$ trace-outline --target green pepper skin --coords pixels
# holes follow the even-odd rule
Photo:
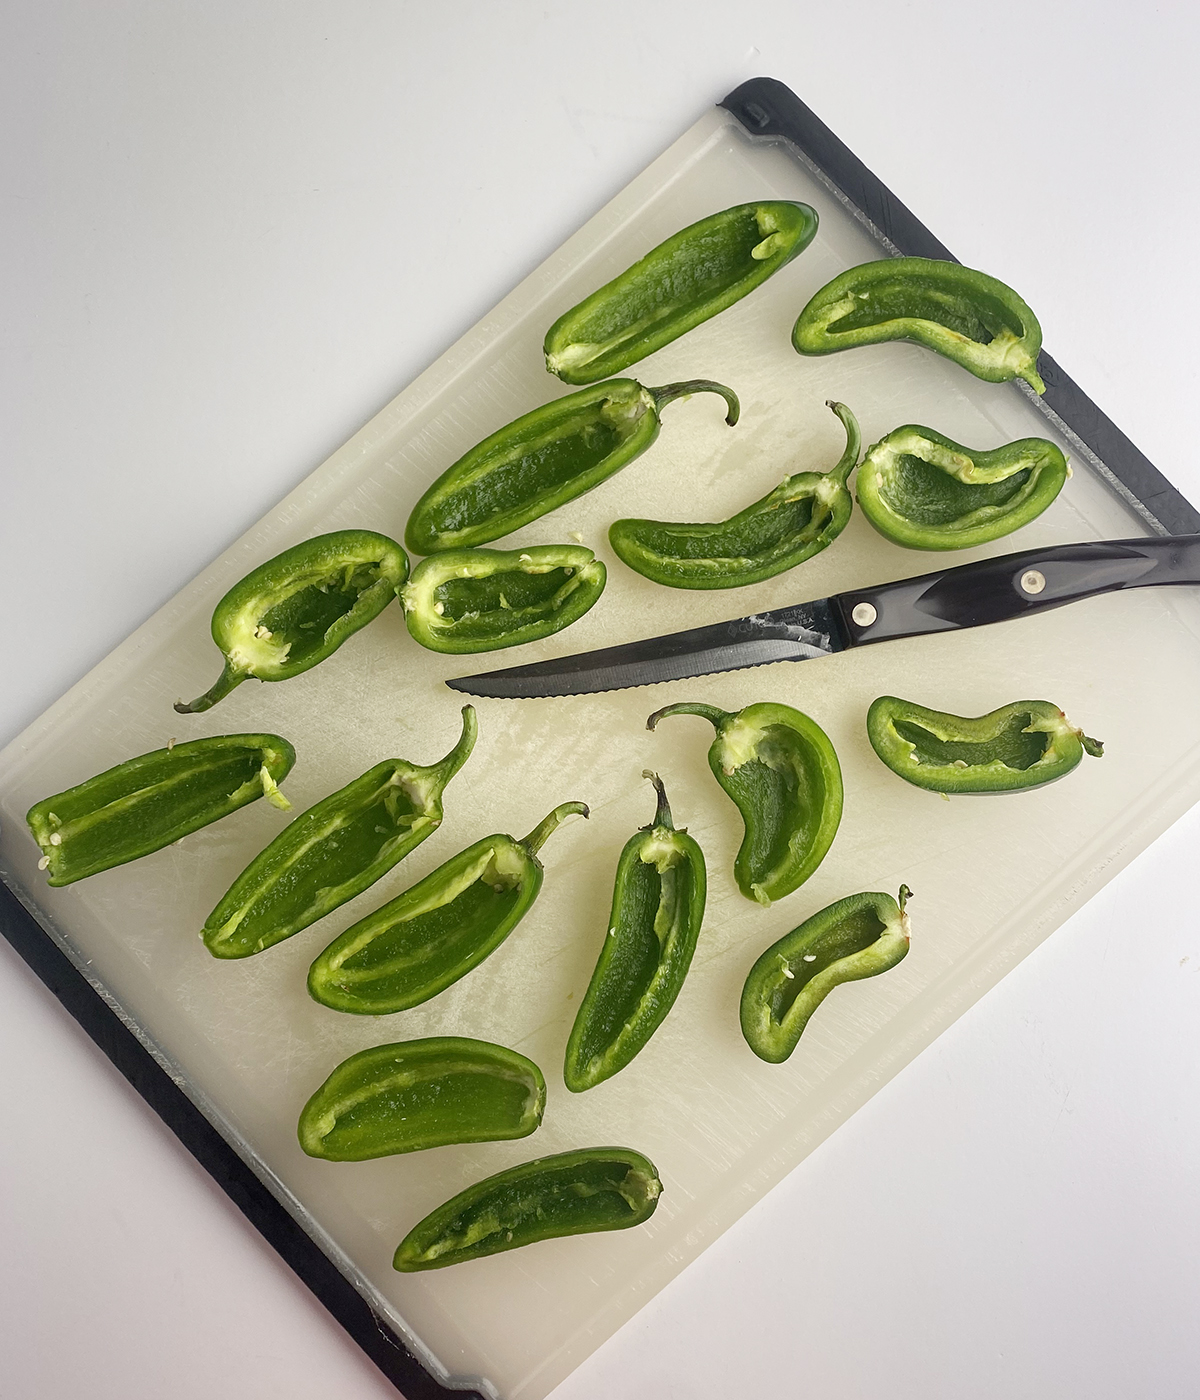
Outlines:
[[[308,978],[308,992],[317,1001],[333,1009],[358,1014],[383,1015],[422,1004],[466,975],[494,952],[527,913],[541,889],[544,873],[536,852],[568,814],[589,815],[586,804],[571,802],[558,806],[522,841],[501,833],[486,837],[454,856],[408,890],[346,930],[313,962]]]
[[[72,788],[37,802],[27,814],[27,823],[43,854],[40,868],[47,869],[50,886],[61,886],[148,855],[266,795],[272,804],[286,810],[291,805],[277,787],[295,763],[295,751],[288,741],[274,734],[233,734],[176,744],[130,759]]]
[[[569,384],[587,384],[624,370],[741,299],[803,251],[815,237],[818,221],[816,211],[806,204],[785,200],[738,205],[705,218],[673,235],[632,266],[560,317],[546,335],[544,347],[547,369]]]
[[[843,808],[843,784],[837,755],[825,732],[811,718],[788,705],[764,702],[730,713],[704,703],[677,703],[651,714],[646,726],[653,731],[660,719],[674,715],[697,715],[709,720],[717,730],[707,758],[715,777],[740,810],[746,831],[733,867],[740,892],[764,906],[794,891],[816,871],[836,835]]]
[[[656,788],[658,803],[654,822],[628,840],[618,861],[611,912],[599,958],[576,1017],[566,1048],[564,1079],[568,1090],[578,1093],[594,1087],[627,1066],[646,1045],[672,1007],[686,978],[702,923],[706,898],[706,870],[702,850],[684,830],[675,830],[663,784],[656,774],[645,772]]]
[[[903,547],[926,550],[964,549],[987,543],[1015,531],[1041,514],[1057,497],[1069,474],[1067,459],[1055,443],[1039,438],[1020,439],[989,451],[969,449],[925,426],[907,425],[897,428],[867,450],[857,476],[856,490],[863,513],[878,532]]]
[[[792,1054],[812,1014],[831,991],[843,983],[875,976],[897,965],[909,951],[910,925],[905,905],[912,892],[901,885],[898,902],[882,892],[861,893],[842,899],[818,912],[767,949],[755,963],[745,982],[740,1007],[742,1033],[754,1053],[769,1063],[782,1063]]]
[[[570,545],[543,545],[508,551],[484,549],[447,550],[423,559],[400,594],[409,632],[417,642],[437,652],[454,653],[480,652],[524,644],[557,633],[586,613],[601,596],[607,577],[605,565],[586,547]]]
[[[439,763],[426,767],[400,759],[385,760],[295,818],[240,874],[205,922],[202,937],[213,956],[232,959],[251,956],[295,934],[367,888],[436,830],[442,819],[442,791],[471,754],[477,731],[474,708],[463,707],[463,731],[457,744]]]
[[[264,681],[286,680],[307,670],[329,657],[345,640],[381,613],[408,577],[409,559],[398,543],[383,535],[364,530],[341,530],[312,538],[274,557],[243,578],[219,601],[212,617],[212,637],[227,659],[222,675],[210,690],[190,703],[176,702],[174,708],[182,714],[209,710],[249,676]]]
[[[1012,702],[978,718],[966,718],[930,709],[893,696],[881,696],[872,703],[867,714],[867,735],[878,757],[891,771],[918,787],[949,794],[997,793],[1028,790],[1057,780],[1077,767],[1085,753],[1096,758],[1103,756],[1103,744],[1083,734],[1057,705],[1041,700]]]
[[[392,1266],[401,1273],[436,1269],[511,1250],[546,1239],[627,1228],[644,1223],[655,1211],[663,1188],[656,1169],[646,1157],[631,1149],[610,1147],[579,1149],[527,1162],[473,1184],[430,1213],[411,1230],[396,1250]]]
[[[1020,377],[1041,395],[1045,387],[1035,368],[1043,337],[1036,316],[1020,296],[999,280],[954,262],[914,257],[878,260],[850,269],[835,278],[812,297],[793,326],[793,346],[801,354],[819,355],[886,341],[909,340],[943,355],[987,382],[1002,382]]]
[[[547,1089],[541,1072],[532,1061],[514,1051],[489,1042],[459,1037],[433,1037],[368,1048],[343,1061],[309,1099],[299,1116],[298,1142],[308,1156],[334,1161],[359,1161],[453,1144],[515,1139],[533,1134],[542,1121]]]
[[[649,448],[659,434],[661,409],[672,400],[702,391],[720,394],[727,403],[727,424],[735,426],[740,412],[737,397],[730,389],[707,380],[695,380],[649,389],[630,379],[614,379],[559,398],[520,417],[476,445],[449,468],[423,493],[408,521],[405,538],[409,549],[423,555],[480,545],[510,533],[602,483]]]
[[[857,420],[846,406],[829,400],[827,406],[841,419],[847,433],[847,446],[837,465],[829,473],[803,472],[791,475],[765,497],[724,522],[699,524],[673,523],[642,519],[620,519],[610,527],[609,538],[614,551],[631,569],[656,582],[673,587],[693,589],[733,588],[759,582],[798,565],[832,544],[845,527],[852,513],[852,497],[846,481],[858,458],[861,442]]]

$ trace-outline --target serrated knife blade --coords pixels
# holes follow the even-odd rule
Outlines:
[[[589,652],[447,681],[449,687],[474,695],[501,698],[531,698],[589,693],[645,685],[788,660],[805,660],[842,650],[846,642],[828,599]]]

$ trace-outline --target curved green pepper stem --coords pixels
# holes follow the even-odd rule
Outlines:
[[[450,752],[441,760],[428,770],[439,782],[439,786],[445,786],[461,768],[472,752],[477,736],[478,729],[476,713],[473,705],[467,704],[461,710],[463,725],[460,737]]]
[[[740,415],[740,404],[735,391],[714,381],[703,379],[689,380],[658,387],[646,387],[645,392],[653,397],[656,415],[660,414],[663,407],[674,400],[700,392],[712,392],[718,394],[725,400],[727,407],[726,423],[730,426],[736,425]]]
[[[861,449],[861,433],[857,419],[847,406],[837,401],[827,400],[825,405],[832,410],[842,423],[847,435],[846,447],[837,464],[826,475],[844,487],[851,471],[856,466]]]
[[[658,774],[650,770],[643,770],[642,776],[652,782],[656,792],[658,801],[655,817],[652,823],[643,830],[649,830],[655,827],[660,827],[669,830],[674,830],[673,820],[664,784]]]
[[[530,855],[536,855],[548,837],[554,832],[565,817],[576,814],[588,819],[590,812],[588,806],[582,802],[575,801],[561,804],[552,811],[524,838],[518,843],[526,849]]]
[[[182,714],[201,713],[211,708],[235,689],[248,675],[247,671],[237,667],[232,662],[227,660],[223,671],[217,682],[203,695],[188,703],[176,700],[173,707],[175,711]]]
[[[719,708],[702,702],[680,702],[662,708],[649,716],[646,723],[647,729],[653,731],[662,718],[680,714],[699,716],[708,719],[717,729],[731,714]]]
[[[902,915],[905,912],[907,901],[913,897],[913,892],[906,884],[902,884],[898,893],[898,906]]]

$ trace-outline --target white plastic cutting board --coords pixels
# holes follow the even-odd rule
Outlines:
[[[830,659],[565,701],[480,701],[477,752],[446,792],[443,828],[369,893],[289,942],[249,962],[216,963],[196,937],[205,916],[241,867],[287,820],[261,802],[173,848],[60,891],[46,888],[22,816],[33,801],[167,740],[243,730],[275,730],[295,742],[299,763],[285,785],[298,811],[388,755],[432,762],[455,740],[459,703],[442,678],[505,663],[505,657],[441,658],[412,644],[395,607],[320,668],[283,686],[246,684],[206,716],[175,716],[170,701],[206,690],[220,668],[206,625],[216,599],[252,566],[315,532],[360,524],[400,537],[414,499],[463,450],[516,415],[567,389],[545,374],[539,349],[546,326],[562,311],[682,225],[740,200],[800,197],[818,208],[822,225],[813,246],[755,295],[631,371],[649,385],[703,375],[732,385],[743,399],[742,423],[730,431],[712,395],[668,407],[659,443],[623,474],[505,542],[563,541],[577,531],[611,566],[602,603],[567,633],[509,656],[513,662],[601,646],[1040,543],[1142,534],[1142,524],[1083,463],[1054,507],[1017,537],[948,560],[892,548],[856,516],[835,546],[795,572],[745,590],[693,594],[660,588],[629,573],[608,551],[605,528],[618,514],[717,520],[761,496],[788,471],[832,465],[843,446],[827,397],[852,406],[868,442],[911,420],[979,448],[1047,430],[1046,421],[1016,386],[988,386],[917,347],[889,346],[806,360],[790,350],[789,327],[809,295],[842,268],[880,255],[877,243],[787,149],[752,142],[720,111],[710,113],[250,533],[0,754],[0,861],[9,880],[392,1323],[446,1376],[490,1385],[503,1398],[537,1400],[966,1007],[1199,797],[1200,603],[1190,590],[1121,594],[979,632],[883,645]],[[554,804],[574,797],[591,804],[592,821],[569,824],[545,846],[546,884],[536,909],[491,961],[422,1009],[376,1020],[343,1016],[310,1002],[303,987],[308,962],[340,930],[488,831],[526,832]],[[294,1140],[298,1109],[337,1061],[368,1045],[436,1033],[476,1035],[515,1047],[541,1064],[551,1088],[544,1126],[534,1137],[351,1165],[309,1161]],[[665,775],[675,813],[704,847],[711,877],[707,921],[688,983],[657,1037],[628,1071],[581,1097],[566,1093],[559,1070],[567,1034],[602,938],[619,848],[654,812],[646,766]],[[826,727],[842,760],[847,792],[843,825],[827,861],[802,890],[765,913],[742,898],[730,878],[741,825],[704,763],[712,728],[692,718],[644,731],[649,711],[686,697],[734,708],[762,698],[797,704]],[[469,1182],[534,1155],[610,1142],[642,1149],[657,1163],[667,1189],[655,1218],[639,1231],[558,1241],[430,1275],[400,1277],[389,1268],[394,1244],[421,1215]],[[946,801],[899,782],[873,758],[862,723],[869,700],[886,691],[968,715],[1017,698],[1051,698],[1109,750],[1042,793]],[[832,899],[863,889],[895,890],[903,879],[914,889],[912,953],[894,972],[831,996],[787,1065],[763,1065],[741,1041],[736,1004],[747,969],[765,946]]]

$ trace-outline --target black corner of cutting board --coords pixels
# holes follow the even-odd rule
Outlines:
[[[952,253],[783,82],[764,76],[743,82],[720,102],[752,136],[785,139],[800,150],[900,255],[958,261]],[[1200,513],[1043,349],[1037,366],[1047,388],[1041,401],[1086,445],[1139,504],[1144,515],[1165,534],[1200,533]]]
[[[477,1391],[450,1389],[439,1383],[391,1330],[184,1093],[46,933],[7,886],[0,881],[0,932],[87,1034],[274,1249],[407,1400],[485,1400]]]

